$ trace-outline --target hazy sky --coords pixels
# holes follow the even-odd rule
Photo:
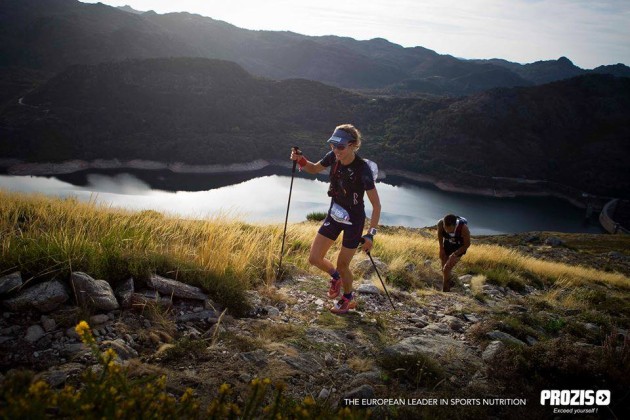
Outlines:
[[[119,6],[127,4],[138,10],[153,10],[159,13],[186,11],[218,19],[246,29],[287,30],[308,35],[340,35],[362,40],[380,37],[406,47],[421,46],[446,54],[464,58],[501,58],[521,63],[566,57],[582,68],[592,68],[603,64],[630,63],[630,0],[378,0],[319,0],[315,1],[297,0],[101,0],[105,4]],[[81,0],[90,3],[97,3],[93,0]]]

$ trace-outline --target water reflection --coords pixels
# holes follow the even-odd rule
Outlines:
[[[59,176],[60,178],[20,176],[0,176],[0,188],[14,191],[37,192],[63,197],[73,196],[85,201],[92,199],[98,203],[131,209],[150,209],[182,217],[203,218],[219,213],[252,222],[283,223],[285,214],[290,182],[290,177],[270,174],[268,169],[256,173],[219,175],[195,174],[175,174],[165,171],[128,171],[121,173],[110,171],[95,171]],[[443,192],[433,187],[409,184],[399,181],[394,186],[384,182],[377,183],[383,209],[381,224],[414,227],[432,226],[445,214],[451,212],[467,217],[473,234],[492,234],[542,230],[569,232],[602,232],[598,224],[583,225],[584,212],[559,199],[551,198],[520,198],[500,199]],[[329,202],[325,177],[315,179],[298,174],[294,182],[289,221],[294,222],[304,221],[308,213],[316,211],[327,212]],[[371,206],[366,198],[366,213],[371,214]]]

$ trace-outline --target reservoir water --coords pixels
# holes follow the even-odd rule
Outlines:
[[[258,172],[231,174],[176,174],[169,171],[113,170],[92,170],[53,177],[0,175],[0,190],[41,193],[52,196],[73,197],[83,201],[91,200],[116,207],[139,210],[150,209],[176,216],[190,218],[204,218],[220,214],[254,223],[284,223],[290,184],[290,169],[268,168]],[[451,213],[467,217],[472,234],[495,234],[534,231],[583,232],[601,233],[602,229],[595,220],[585,223],[584,218],[585,212],[558,198],[540,197],[495,198],[445,192],[431,186],[413,184],[404,180],[389,177],[376,183],[382,205],[381,225],[416,227],[433,226],[444,214]],[[299,173],[294,180],[289,217],[290,222],[305,221],[307,213],[327,211],[330,201],[326,194],[328,184],[324,176],[317,178]],[[371,207],[366,197],[366,214],[371,215]]]

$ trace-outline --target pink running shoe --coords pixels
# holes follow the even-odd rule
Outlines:
[[[349,299],[343,296],[330,310],[332,313],[340,315],[345,314],[351,309],[356,309],[356,303],[353,299]]]
[[[341,291],[342,281],[341,279],[337,279],[331,278],[330,283],[330,287],[328,291],[328,298],[333,299],[337,298],[340,295]]]

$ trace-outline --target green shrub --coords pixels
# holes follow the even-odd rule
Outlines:
[[[309,221],[313,221],[317,222],[322,221],[327,217],[327,212],[312,212],[307,214],[306,219]]]

